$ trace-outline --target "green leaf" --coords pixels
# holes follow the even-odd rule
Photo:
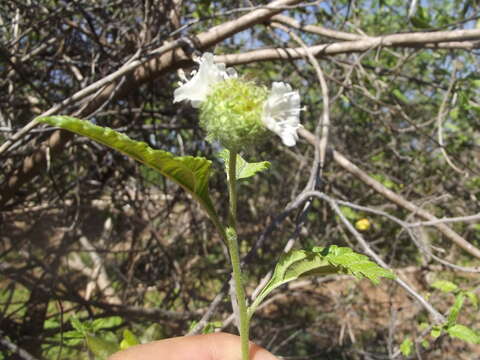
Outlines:
[[[392,92],[392,93],[397,99],[403,103],[407,104],[410,103],[409,99],[398,89],[394,89]]]
[[[86,332],[86,328],[85,327],[78,318],[75,315],[70,318],[70,322],[73,328],[80,333],[83,334]]]
[[[240,155],[237,155],[236,166],[236,180],[248,178],[254,176],[258,172],[266,170],[270,168],[270,162],[266,161],[259,162],[249,163],[243,159]],[[225,169],[228,177],[229,167],[229,158],[230,154],[228,149],[225,149],[218,153],[218,156],[225,161]]]
[[[123,322],[122,318],[118,316],[113,316],[109,317],[96,319],[92,322],[91,328],[93,332],[96,332],[103,329],[116,327],[117,326],[121,325]]]
[[[353,250],[347,247],[338,247],[333,245],[326,248],[314,248],[314,252],[327,253],[326,257],[328,261],[339,269],[341,269],[346,273],[350,274],[360,279],[365,277],[372,281],[375,285],[380,282],[380,277],[384,277],[393,279],[396,276],[389,270],[381,267],[364,255],[353,252]]]
[[[61,326],[59,321],[55,318],[52,318],[45,320],[44,325],[43,323],[44,329],[53,329]]]
[[[120,349],[123,350],[124,350],[132,346],[140,344],[140,343],[138,339],[130,330],[126,329],[123,332],[123,338],[120,344]]]
[[[458,290],[458,286],[452,282],[444,280],[437,280],[431,284],[432,287],[446,293],[454,292],[454,291]]]
[[[422,323],[418,324],[418,328],[422,331],[426,329],[430,326],[429,323],[425,322],[420,322]]]
[[[260,292],[255,300],[249,308],[249,316],[252,316],[256,308],[265,298],[270,293],[276,288],[290,281],[297,279],[301,277],[343,273],[350,274],[358,278],[366,277],[376,284],[378,283],[380,277],[394,278],[394,274],[390,271],[379,266],[375,263],[369,260],[367,256],[355,253],[349,248],[332,245],[324,248],[320,247],[316,247],[309,251],[305,250],[293,250],[283,255],[277,264],[271,279]]]
[[[211,168],[211,161],[204,158],[187,156],[179,157],[174,157],[171,153],[161,150],[152,149],[146,143],[133,140],[127,136],[109,128],[97,126],[87,121],[67,116],[51,116],[36,119],[37,121],[46,123],[85,136],[111,148],[121,152],[146,165],[154,169],[189,192],[204,208],[214,221],[218,218],[209,195],[208,188],[208,184]]]
[[[165,337],[164,331],[161,325],[157,323],[152,323],[140,336],[141,342],[143,343],[150,342],[152,341],[161,339]]]
[[[101,360],[105,359],[112,354],[118,351],[120,347],[116,343],[106,340],[96,336],[88,335],[85,336],[86,340],[88,349],[98,358]]]
[[[460,108],[458,107],[454,107],[450,112],[450,116],[453,120],[457,120],[459,118]]]
[[[447,327],[449,327],[453,326],[456,322],[459,313],[463,305],[465,297],[464,293],[460,292],[456,297],[455,302],[450,311],[447,322]]]
[[[356,212],[351,208],[347,206],[340,206],[340,210],[345,217],[349,220],[353,221],[358,219],[362,216]]]
[[[79,338],[83,339],[84,337],[84,333],[77,330],[69,330],[71,331],[66,331],[63,333],[63,337],[66,338]]]
[[[439,326],[434,326],[431,331],[430,334],[433,338],[437,338],[441,335],[443,327]]]
[[[63,333],[64,343],[68,346],[75,346],[83,343],[84,339],[84,333],[76,330],[70,330],[72,331],[67,331]]]
[[[222,327],[222,322],[220,321],[215,321],[213,322],[208,322],[204,328],[203,327],[202,333],[205,334],[213,333],[214,332]]]
[[[418,6],[416,16],[412,17],[410,20],[411,23],[414,27],[424,29],[431,28],[430,22],[430,18],[422,6]]]
[[[475,293],[474,293],[470,291],[465,291],[464,293],[469,299],[475,309],[476,311],[478,307],[478,298]]]
[[[474,344],[480,344],[480,335],[471,329],[465,326],[460,324],[457,324],[452,326],[447,329],[447,332],[450,336],[455,337],[467,342]]]
[[[394,190],[399,188],[399,185],[398,185],[394,182],[388,178],[383,174],[370,174],[375,180],[379,181],[383,185],[389,189]]]
[[[412,352],[413,347],[413,343],[411,339],[406,337],[400,346],[400,350],[403,355],[405,356],[409,356]]]

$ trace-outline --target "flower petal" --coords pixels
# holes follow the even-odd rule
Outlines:
[[[191,101],[193,107],[199,107],[202,102],[206,100],[206,98],[211,90],[213,85],[230,77],[236,77],[236,73],[234,69],[226,69],[225,64],[220,63],[215,65],[214,60],[214,55],[210,53],[205,53],[200,60],[196,61],[199,63],[199,68],[190,80],[183,82],[181,86],[174,91],[174,102],[179,102],[185,100]]]
[[[290,85],[282,82],[274,82],[269,96],[265,102],[264,106],[262,119],[266,127],[280,136],[285,146],[294,146],[298,140],[297,129],[302,126],[299,122],[300,110],[300,96],[298,91],[293,91]]]

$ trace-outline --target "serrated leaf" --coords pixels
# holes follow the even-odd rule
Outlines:
[[[211,168],[211,161],[204,158],[187,156],[177,157],[166,151],[153,149],[143,142],[132,140],[126,135],[109,128],[97,126],[87,121],[67,116],[52,116],[48,117],[38,118],[35,120],[54,126],[85,136],[111,148],[121,152],[146,165],[154,169],[189,192],[204,208],[211,217],[218,219],[208,192],[208,184]]]
[[[314,248],[314,252],[325,252],[325,249],[328,249],[328,253],[326,257],[329,262],[345,272],[354,276],[360,279],[364,277],[369,279],[375,284],[379,283],[381,277],[394,278],[394,274],[389,270],[381,267],[364,255],[356,253],[351,249],[346,247],[331,246],[327,248]]]
[[[471,303],[475,309],[476,311],[478,307],[478,298],[475,293],[474,293],[470,291],[465,291],[464,293],[469,299]]]
[[[366,277],[377,284],[380,277],[394,278],[394,276],[392,272],[379,266],[375,263],[369,260],[367,256],[355,253],[349,248],[332,245],[324,248],[320,247],[316,247],[309,251],[305,250],[293,250],[283,255],[278,261],[271,279],[260,292],[255,300],[249,308],[249,316],[252,316],[256,308],[272,290],[290,281],[295,280],[301,277],[343,273],[350,274],[358,278]]]
[[[106,358],[119,350],[119,346],[115,343],[101,338],[96,336],[88,335],[85,336],[88,348],[99,360],[108,359]]]
[[[412,353],[413,343],[411,339],[410,338],[406,338],[402,343],[400,346],[400,350],[401,352],[404,356],[408,356]]]
[[[450,312],[448,316],[447,325],[448,327],[453,326],[456,322],[459,313],[463,305],[465,297],[464,293],[460,292],[456,296],[454,304],[450,310]]]
[[[123,350],[124,350],[132,346],[140,344],[140,343],[138,339],[130,330],[126,329],[123,332],[123,338],[120,344],[120,349]]]
[[[457,324],[447,328],[447,333],[451,336],[473,344],[480,344],[480,335],[471,329],[465,326],[460,324]]]
[[[266,170],[270,168],[270,162],[266,161],[250,163],[245,160],[239,155],[237,155],[236,164],[236,180],[248,178],[253,176],[258,172]],[[225,149],[218,153],[218,155],[225,163],[225,169],[228,177],[229,167],[229,158],[230,154],[228,149]]]
[[[273,275],[269,281],[260,292],[255,300],[249,308],[249,316],[252,316],[256,308],[265,298],[272,291],[283,284],[296,279],[302,275],[302,272],[308,272],[314,269],[320,270],[324,269],[325,273],[331,273],[336,270],[328,261],[318,254],[302,250],[292,250],[287,253],[282,255],[276,265]]]
[[[438,280],[434,282],[430,285],[434,288],[442,291],[443,292],[448,293],[456,291],[458,288],[458,286],[452,282],[444,280]]]

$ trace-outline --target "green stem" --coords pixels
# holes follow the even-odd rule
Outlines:
[[[236,223],[237,201],[236,175],[236,164],[237,152],[231,151],[229,155],[228,179],[228,185],[230,202],[229,207],[229,226],[233,228],[236,232],[237,228]]]
[[[235,293],[237,298],[239,317],[239,329],[241,340],[242,360],[249,360],[249,321],[247,311],[246,297],[241,274],[239,250],[236,227],[237,198],[236,183],[236,165],[237,153],[231,150],[229,159],[228,180],[229,195],[230,199],[229,214],[229,223],[230,227],[227,231],[227,245],[229,249],[233,272],[233,276],[235,287]]]

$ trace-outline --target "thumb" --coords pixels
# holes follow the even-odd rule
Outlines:
[[[141,345],[137,345],[113,355],[109,360],[241,360],[241,344],[240,337],[231,334],[223,333],[214,333],[212,334],[172,338]],[[250,342],[249,360],[279,360],[266,350]]]

